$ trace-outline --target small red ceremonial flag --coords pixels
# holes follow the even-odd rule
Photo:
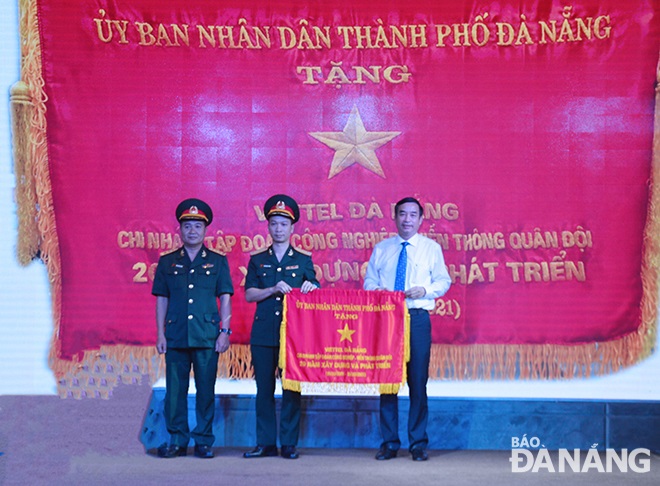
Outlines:
[[[304,294],[297,289],[286,296],[284,316],[281,327],[280,366],[283,370],[282,381],[284,389],[300,390],[300,382],[319,383],[381,384],[381,392],[398,390],[398,386],[406,380],[406,364],[409,353],[409,318],[403,292],[323,289]]]

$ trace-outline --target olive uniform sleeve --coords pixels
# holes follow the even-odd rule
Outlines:
[[[245,284],[245,289],[254,288],[259,288],[259,283],[258,279],[257,266],[254,255],[249,260]]]
[[[167,284],[167,280],[165,271],[167,264],[165,257],[160,257],[156,270],[153,284],[152,289],[152,295],[166,297],[170,298],[170,293],[169,288]]]
[[[304,270],[304,281],[309,281],[315,285],[320,288],[320,284],[317,279],[312,259],[310,256],[306,260]]]
[[[230,271],[227,258],[225,256],[221,256],[220,261],[219,277],[216,286],[216,295],[219,296],[224,294],[234,295],[234,289],[232,284]]]

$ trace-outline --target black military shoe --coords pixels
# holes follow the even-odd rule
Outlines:
[[[187,456],[187,447],[180,446],[176,445],[170,445],[164,444],[158,448],[158,456],[162,458],[172,458],[180,456]]]
[[[251,458],[270,457],[278,455],[278,451],[277,446],[273,445],[268,446],[264,446],[258,445],[252,451],[246,452],[243,455],[244,458]]]
[[[416,448],[411,451],[412,459],[414,461],[425,461],[428,459],[428,455],[424,449],[420,448]]]
[[[397,457],[397,452],[399,452],[395,449],[390,448],[384,445],[382,445],[377,453],[375,457],[378,460],[389,460],[394,458]]]
[[[196,457],[208,459],[208,458],[212,458],[214,457],[214,453],[211,446],[205,445],[197,445],[196,443],[194,450],[194,454]]]
[[[296,459],[300,456],[295,446],[282,446],[281,451],[281,455],[283,458],[290,459]]]

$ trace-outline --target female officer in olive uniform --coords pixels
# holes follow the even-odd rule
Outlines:
[[[299,218],[299,209],[295,200],[285,195],[275,195],[268,199],[264,207],[264,214],[268,221],[268,230],[273,242],[272,246],[250,257],[245,284],[246,301],[257,303],[250,339],[252,359],[257,387],[256,405],[257,445],[254,450],[244,453],[245,459],[278,455],[275,401],[275,374],[278,365],[280,329],[283,307],[283,297],[294,288],[300,288],[303,293],[314,290],[319,286],[310,254],[293,248],[289,242],[295,223]],[[300,411],[300,393],[283,389],[280,425],[281,456],[288,459],[296,459],[299,455],[296,449],[299,433]]]
[[[183,247],[161,256],[156,271],[152,291],[157,298],[156,312],[157,328],[157,351],[166,355],[166,375],[165,417],[167,429],[171,436],[170,443],[160,447],[157,454],[161,457],[185,456],[190,438],[187,401],[191,364],[193,368],[196,388],[196,426],[192,433],[195,444],[194,452],[197,457],[212,458],[214,438],[212,427],[214,415],[214,391],[219,353],[225,352],[229,346],[232,286],[227,258],[206,248],[203,244],[207,226],[213,219],[211,208],[200,199],[187,199],[180,203],[175,212],[179,222]]]

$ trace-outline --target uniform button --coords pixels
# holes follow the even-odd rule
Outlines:
[[[277,316],[281,315],[280,314],[280,311],[276,311],[275,314]]]
[[[281,297],[276,297],[276,300],[279,301],[281,300]]]
[[[193,303],[193,299],[191,299],[193,298],[189,299],[188,303],[191,304]]]
[[[194,273],[194,269],[191,269],[190,272],[191,274]]]
[[[277,270],[279,272],[281,272],[282,268],[280,267],[278,267]]]
[[[193,319],[193,315],[188,315],[188,320],[192,320]]]
[[[208,275],[210,275],[210,271],[207,270],[206,273]]]
[[[188,288],[189,286],[189,290],[190,289],[194,288],[194,284],[189,284]]]
[[[174,271],[174,274],[177,275],[178,273],[178,271]]]
[[[297,275],[294,273],[292,273],[292,277],[295,277]]]

